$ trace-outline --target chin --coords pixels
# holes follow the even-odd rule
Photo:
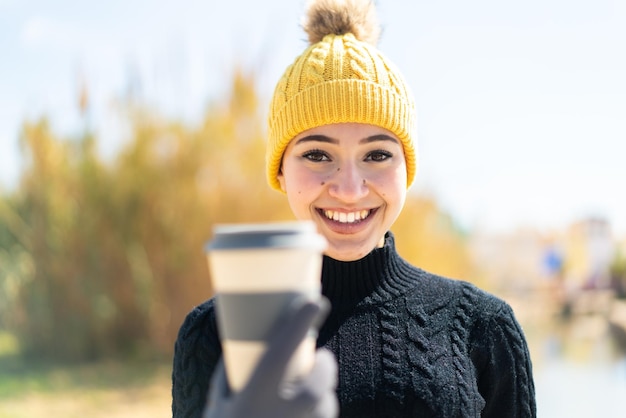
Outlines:
[[[359,249],[343,250],[332,248],[330,248],[324,253],[328,256],[336,260],[345,262],[356,261],[366,256],[373,248],[368,250],[366,249]]]

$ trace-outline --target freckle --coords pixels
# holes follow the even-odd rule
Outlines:
[[[337,168],[337,171],[340,171],[340,168]]]
[[[319,184],[322,186],[326,185],[325,184],[325,182],[323,181]]]

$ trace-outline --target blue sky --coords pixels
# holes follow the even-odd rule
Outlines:
[[[469,228],[510,229],[522,224],[545,228],[560,227],[587,215],[607,216],[618,233],[626,234],[626,197],[623,193],[626,169],[626,0],[481,0],[405,1],[377,0],[383,31],[378,47],[400,67],[416,95],[419,123],[419,169],[414,191],[432,194],[461,224]],[[87,84],[91,98],[90,121],[101,137],[102,154],[112,156],[123,141],[114,103],[131,85],[164,113],[194,121],[203,113],[207,102],[219,95],[227,85],[235,61],[257,73],[265,102],[281,72],[306,45],[298,22],[304,9],[304,0],[246,0],[226,2],[187,0],[111,0],[104,2],[58,0],[0,0],[0,187],[7,189],[15,185],[21,165],[18,149],[19,124],[46,114],[57,132],[72,135],[82,127],[75,100],[81,81]]]

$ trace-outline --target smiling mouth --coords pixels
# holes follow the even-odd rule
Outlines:
[[[375,210],[364,210],[349,212],[342,212],[331,210],[324,210],[320,209],[319,212],[325,217],[330,220],[344,224],[354,224],[362,221],[368,218]]]

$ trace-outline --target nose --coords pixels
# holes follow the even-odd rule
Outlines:
[[[356,202],[366,196],[369,192],[369,188],[365,179],[365,177],[356,164],[343,164],[337,168],[330,180],[328,191],[331,196],[344,202]]]

